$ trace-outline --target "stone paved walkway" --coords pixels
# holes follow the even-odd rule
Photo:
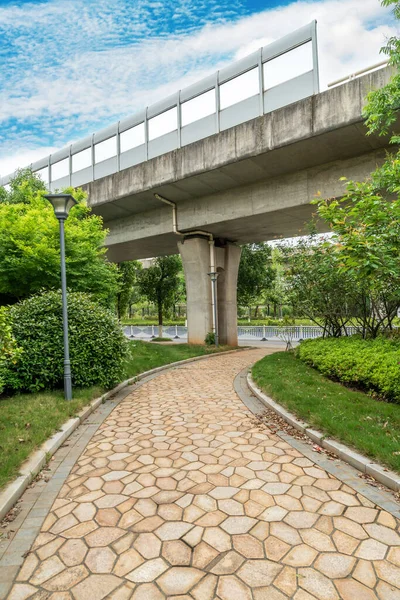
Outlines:
[[[105,420],[80,457],[57,498],[9,594],[9,600],[100,600],[104,598],[115,600],[400,600],[400,524],[395,518],[322,469],[276,435],[260,427],[233,390],[233,379],[245,366],[260,358],[266,351],[252,350],[240,353],[212,358],[161,374],[127,396]]]

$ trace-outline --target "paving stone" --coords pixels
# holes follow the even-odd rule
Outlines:
[[[81,539],[69,539],[65,543],[59,551],[60,558],[66,566],[70,567],[75,566],[82,563],[89,549]]]
[[[248,587],[241,581],[237,577],[233,576],[224,576],[219,578],[217,590],[218,597],[222,600],[231,600],[235,598],[243,600],[252,600],[252,596],[250,591]]]
[[[38,512],[31,511],[7,558],[20,562],[22,551],[18,545],[29,525],[46,516],[41,530],[18,575],[10,566],[10,575],[17,580],[8,598],[26,597],[35,600],[81,600],[85,598],[117,600],[337,600],[399,600],[400,524],[388,511],[378,508],[373,501],[373,491],[365,484],[365,495],[361,494],[359,478],[341,480],[345,471],[339,463],[328,463],[338,479],[323,469],[325,457],[304,457],[298,449],[303,445],[295,439],[292,445],[255,420],[233,390],[232,379],[243,368],[266,353],[262,350],[251,350],[228,356],[218,356],[169,371],[125,392],[125,396],[103,422],[101,415],[111,408],[101,404],[80,444],[71,440],[75,455],[63,448],[64,458],[56,459],[61,467],[52,481],[37,483]],[[37,534],[32,529],[31,538],[26,532],[24,544]]]
[[[42,584],[42,586],[47,590],[56,592],[68,590],[86,578],[88,574],[87,568],[83,565],[76,565],[78,566],[71,567],[63,571],[63,572]]]
[[[352,574],[352,577],[368,587],[373,588],[376,583],[376,578],[372,563],[368,561],[364,560],[359,560]]]
[[[216,575],[227,575],[232,574],[242,565],[245,560],[243,556],[233,551],[230,551],[221,558],[213,567],[210,572]]]
[[[378,600],[374,592],[357,581],[351,579],[335,580],[335,584],[340,594],[340,598],[344,600],[354,600],[359,598],[363,600]]]
[[[90,575],[89,577],[73,588],[73,593],[76,600],[86,600],[89,598],[96,598],[96,600],[101,600],[113,591],[121,582],[121,580],[113,575]]]
[[[125,576],[130,580],[136,583],[151,582],[155,580],[161,574],[169,568],[167,564],[162,558],[157,558],[146,562],[141,565]]]
[[[282,570],[283,566],[274,562],[266,560],[248,560],[239,570],[237,574],[246,584],[252,587],[257,587],[271,584],[278,573]]]
[[[173,567],[158,578],[157,583],[166,595],[171,595],[184,594],[197,584],[204,575],[203,571],[190,567]]]
[[[93,573],[111,573],[114,564],[117,557],[115,553],[109,548],[105,547],[101,548],[94,548],[90,549],[86,557],[85,563],[89,570]]]
[[[313,562],[318,552],[313,548],[305,544],[300,545],[296,546],[282,559],[283,564],[289,565],[293,567],[303,567],[310,566]]]
[[[299,585],[308,592],[320,600],[340,600],[332,582],[326,577],[317,571],[311,568],[300,568],[298,571],[298,577]],[[351,599],[354,600],[354,595]]]
[[[254,558],[252,559],[260,558],[264,558],[264,552],[262,543],[253,536],[248,534],[242,535],[235,535],[232,537],[234,549],[247,559]]]
[[[316,561],[314,567],[329,578],[332,579],[343,578],[348,576],[352,570],[356,560],[355,558],[345,555],[336,553],[329,553],[325,554],[321,554]]]

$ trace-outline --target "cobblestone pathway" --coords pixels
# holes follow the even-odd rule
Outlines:
[[[233,390],[233,379],[238,372],[266,352],[253,350],[232,355],[210,358],[158,376],[125,398],[104,422],[79,459],[59,495],[19,573],[8,599],[95,600],[166,600],[400,600],[400,526],[393,517],[317,466],[277,436],[259,427]]]

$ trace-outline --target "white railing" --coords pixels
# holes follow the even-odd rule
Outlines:
[[[316,20],[307,25],[206,78],[147,108],[141,112],[133,115],[30,165],[33,171],[41,177],[52,191],[71,186],[76,187],[112,174],[232,127],[319,92],[319,83]],[[0,179],[0,185],[7,186],[14,175],[12,174]]]
[[[247,341],[275,341],[279,340],[284,341],[288,339],[295,341],[318,338],[323,336],[323,327],[298,325],[296,326],[238,326],[238,336],[239,340]],[[127,337],[131,339],[139,339],[148,340],[158,336],[159,330],[158,326],[154,325],[143,326],[129,325],[124,327],[124,332]],[[187,339],[187,327],[174,325],[162,327],[162,336],[174,339]],[[347,325],[346,330],[347,335],[353,335],[360,330],[356,327]]]

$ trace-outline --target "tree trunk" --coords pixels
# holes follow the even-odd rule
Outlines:
[[[158,337],[162,338],[163,336],[162,328],[163,324],[163,311],[162,302],[160,298],[158,298],[157,306],[158,310]]]

